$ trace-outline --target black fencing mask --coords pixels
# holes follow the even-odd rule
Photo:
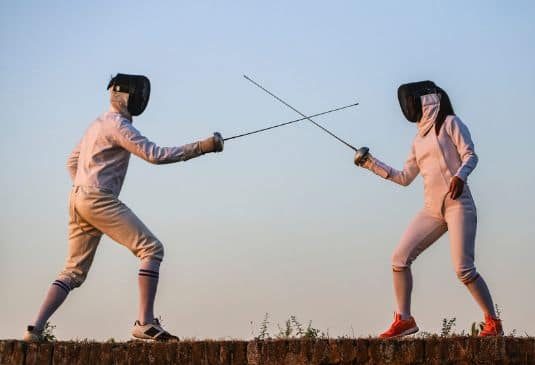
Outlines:
[[[150,95],[150,81],[146,76],[140,75],[118,74],[110,80],[107,89],[111,89],[112,91],[128,93],[129,95],[127,108],[129,113],[133,116],[138,116],[144,111],[148,103]]]
[[[407,120],[414,123],[418,122],[422,115],[422,111],[421,96],[438,92],[437,86],[431,81],[420,81],[401,85],[398,89],[398,99],[403,113]]]

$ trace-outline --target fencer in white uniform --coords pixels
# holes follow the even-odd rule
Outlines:
[[[397,337],[416,332],[418,328],[410,312],[412,284],[411,263],[426,249],[440,238],[444,233],[448,232],[452,259],[455,271],[460,281],[465,284],[484,313],[486,324],[483,334],[491,335],[502,334],[501,322],[496,316],[494,305],[485,281],[477,271],[474,262],[474,254],[477,220],[476,207],[467,183],[468,177],[477,165],[478,160],[468,127],[453,112],[449,98],[446,93],[431,82],[402,85],[399,95],[402,109],[407,118],[415,119],[418,131],[413,141],[409,155],[402,170],[397,170],[369,154],[357,154],[355,163],[384,178],[404,186],[409,185],[420,173],[424,181],[424,207],[414,218],[403,235],[392,256],[393,280],[398,308],[392,326],[380,337]],[[412,94],[405,98],[406,94]]]
[[[118,74],[110,80],[107,88],[110,93],[110,110],[97,118],[88,128],[68,159],[67,165],[73,184],[69,201],[69,244],[65,266],[49,289],[33,323],[27,327],[23,339],[28,342],[40,342],[46,339],[44,329],[49,318],[62,304],[72,290],[81,286],[84,282],[90,269],[101,239],[104,234],[126,247],[141,260],[138,274],[139,296],[139,312],[132,331],[134,339],[165,341],[178,339],[163,328],[154,314],[154,305],[159,279],[159,268],[164,256],[164,245],[133,212],[119,198],[128,167],[131,153],[153,164],[164,164],[185,161],[212,152],[221,152],[223,148],[223,137],[218,133],[204,140],[173,147],[162,147],[143,136],[133,125],[133,117],[141,114],[147,106],[150,94],[150,80],[142,75]]]

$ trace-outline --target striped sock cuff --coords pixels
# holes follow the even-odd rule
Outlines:
[[[59,280],[55,280],[52,284],[57,286],[64,290],[67,294],[69,293],[71,289],[70,286],[69,286],[63,282]]]
[[[159,272],[151,270],[141,269],[140,268],[138,276],[145,276],[155,278],[159,278]]]

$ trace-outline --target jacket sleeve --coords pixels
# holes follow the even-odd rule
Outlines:
[[[454,117],[448,125],[446,130],[455,146],[461,160],[461,165],[454,175],[466,182],[469,175],[474,169],[478,162],[478,157],[475,152],[474,145],[468,128],[458,117]]]
[[[75,177],[77,172],[78,163],[78,159],[80,154],[80,143],[78,143],[74,149],[72,151],[67,160],[66,166],[72,181],[74,182]]]
[[[176,147],[162,147],[149,140],[144,136],[128,122],[122,120],[112,133],[116,143],[125,149],[139,157],[153,164],[164,164],[185,161],[198,156],[202,154],[199,142],[196,142]]]
[[[417,163],[414,150],[414,146],[413,145],[403,168],[403,170],[399,171],[389,166],[371,155],[365,163],[364,167],[375,173],[375,174],[403,186],[408,186],[416,177],[419,173],[420,170]]]

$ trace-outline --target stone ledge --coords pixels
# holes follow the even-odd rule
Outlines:
[[[535,364],[535,338],[519,338],[513,337],[491,338],[457,337],[449,338],[432,337],[423,339],[413,338],[398,340],[363,339],[315,340],[222,341],[209,341],[165,343],[126,342],[122,343],[74,342],[59,342],[39,344],[28,344],[15,340],[0,340],[0,365],[32,365],[36,364],[53,365],[76,365],[89,364],[93,365],[170,364],[199,365],[308,365],[391,364],[397,365],[414,364],[522,364],[531,365]]]

